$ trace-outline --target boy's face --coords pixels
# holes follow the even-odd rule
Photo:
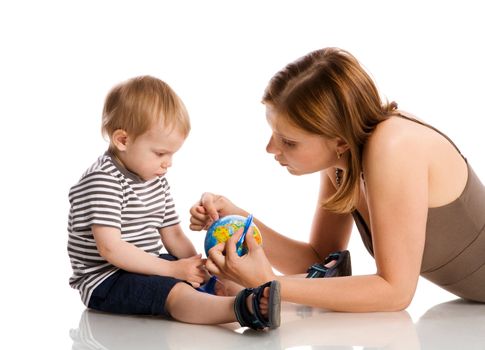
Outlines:
[[[124,150],[118,148],[118,156],[126,168],[137,175],[145,181],[164,175],[172,164],[172,157],[180,148],[185,140],[185,136],[176,128],[167,128],[162,123],[158,123],[150,128],[147,132],[139,136],[134,141],[127,135]]]

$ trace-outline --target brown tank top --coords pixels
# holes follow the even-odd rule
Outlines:
[[[461,195],[454,201],[444,206],[428,209],[425,244],[421,267],[421,276],[429,280],[454,294],[463,298],[481,302],[485,302],[485,188],[465,158],[467,164],[468,174],[466,185]],[[372,234],[361,214],[356,209],[352,214],[364,244],[368,251],[373,256]],[[461,153],[454,143],[445,135],[435,128],[416,119],[401,115],[404,118],[430,128],[442,135]]]

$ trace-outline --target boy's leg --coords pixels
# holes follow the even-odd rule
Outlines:
[[[106,280],[94,290],[89,302],[89,307],[96,310],[119,314],[128,314],[169,316],[165,311],[165,306],[166,300],[172,288],[179,283],[186,284],[185,282],[171,277],[143,275],[120,270]]]
[[[96,310],[119,314],[156,315],[168,317],[169,315],[165,313],[165,302],[172,288],[177,284],[183,281],[171,277],[163,276],[153,276],[133,273],[122,270],[118,270],[96,287],[91,296],[88,307]],[[171,261],[177,260],[177,258],[169,254],[160,254],[159,258]]]
[[[217,324],[235,322],[236,318],[234,311],[234,303],[235,297],[229,297],[217,296],[197,291],[189,285],[185,283],[178,283],[173,287],[168,296],[165,306],[165,310],[170,316],[179,321],[197,324]]]
[[[215,324],[233,322],[237,320],[234,310],[235,296],[216,296],[200,292],[196,290],[186,282],[166,276],[149,276],[132,273],[120,270],[106,280],[94,290],[89,303],[89,308],[107,312],[122,314],[156,315],[172,317],[182,322],[204,324]],[[269,288],[266,288],[258,305],[262,315],[267,317],[268,311]],[[252,295],[245,300],[251,313],[253,312],[252,301]],[[237,284],[237,289],[243,288]]]
[[[166,313],[178,321],[197,324],[217,324],[233,322],[237,321],[234,309],[235,296],[217,296],[197,291],[187,284],[183,283],[179,283],[172,288],[166,302]],[[269,312],[269,288],[264,288],[262,297],[259,302],[259,310],[264,317],[267,317]],[[252,303],[253,295],[246,298],[246,304],[250,313],[254,312]]]
[[[244,287],[230,280],[222,279],[218,279],[216,283],[214,288],[215,290],[215,295],[224,296],[236,296],[240,291],[244,289]]]
[[[234,311],[234,296],[216,296],[197,291],[190,285],[183,281],[163,276],[150,276],[131,273],[124,271],[119,271],[111,276],[99,286],[94,291],[89,304],[90,308],[101,311],[120,314],[155,315],[170,317],[183,322],[202,324],[215,324],[233,322],[237,320]],[[263,315],[267,314],[267,304],[268,296],[266,292],[259,305]],[[252,311],[252,296],[247,298],[248,309]]]

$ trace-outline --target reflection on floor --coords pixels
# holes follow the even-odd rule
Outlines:
[[[236,323],[219,326],[208,326],[192,325],[150,317],[118,316],[86,310],[82,313],[78,328],[70,331],[74,349],[198,349],[239,349],[243,350],[262,349],[302,349],[306,350],[321,349],[402,349],[410,350],[419,349],[485,349],[485,304],[472,303],[458,299],[433,306],[414,323],[407,311],[387,313],[337,313],[284,303],[282,310],[282,324],[279,329],[267,332],[260,332],[239,328]]]

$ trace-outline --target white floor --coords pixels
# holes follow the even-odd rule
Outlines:
[[[31,348],[46,349],[148,349],[297,349],[403,349],[407,350],[424,349],[485,349],[485,304],[469,303],[458,299],[425,281],[420,279],[417,294],[407,311],[388,313],[337,313],[284,303],[282,311],[282,324],[279,329],[267,332],[258,332],[241,328],[236,323],[219,326],[204,326],[184,324],[151,317],[118,316],[86,310],[81,304],[75,291],[64,288],[65,295],[45,300],[35,300],[36,309],[31,313],[4,315],[2,337],[6,344],[13,344],[10,348],[27,349]]]
[[[73,349],[259,349],[402,349],[410,350],[419,349],[485,349],[485,305],[470,304],[459,300],[454,300],[432,306],[415,323],[409,312],[360,314],[334,313],[286,304],[283,309],[283,324],[279,329],[263,333],[240,328],[235,324],[220,326],[197,326],[145,317],[122,317],[86,310],[81,313],[78,327],[69,331],[73,344]]]

